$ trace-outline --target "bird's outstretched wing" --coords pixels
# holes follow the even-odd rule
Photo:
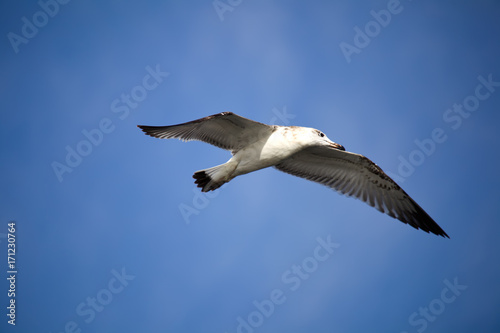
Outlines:
[[[242,148],[264,137],[268,137],[274,130],[274,127],[239,116],[231,112],[223,112],[217,114],[181,124],[168,126],[150,126],[138,125],[139,128],[148,135],[153,137],[165,139],[176,138],[185,141],[197,140],[205,142],[226,150],[230,150],[235,153]]]
[[[291,156],[275,166],[278,170],[325,185],[347,196],[352,196],[363,201],[382,212],[416,228],[445,237],[449,237],[433,219],[402,189],[374,163],[362,155],[323,146],[307,148]]]

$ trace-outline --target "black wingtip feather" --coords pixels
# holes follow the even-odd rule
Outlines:
[[[154,137],[151,132],[150,132],[152,128],[150,127],[152,126],[138,125],[136,126],[141,129],[144,133],[146,135],[148,135]]]

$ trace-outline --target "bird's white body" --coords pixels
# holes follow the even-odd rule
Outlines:
[[[226,177],[230,180],[237,176],[245,174],[265,168],[273,166],[277,164],[304,148],[307,143],[307,140],[300,140],[300,136],[306,136],[305,128],[301,127],[288,127],[276,126],[274,131],[270,134],[236,152],[229,161],[224,164],[228,166],[227,172],[230,172]],[[231,168],[234,170],[231,173]]]

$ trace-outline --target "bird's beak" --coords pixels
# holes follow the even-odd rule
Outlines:
[[[345,151],[345,148],[341,145],[337,143],[333,142],[331,142],[330,146],[335,149],[342,150],[340,151]]]

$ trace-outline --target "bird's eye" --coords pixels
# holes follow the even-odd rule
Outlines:
[[[317,134],[321,137],[324,137],[325,136],[324,133],[320,132]]]

